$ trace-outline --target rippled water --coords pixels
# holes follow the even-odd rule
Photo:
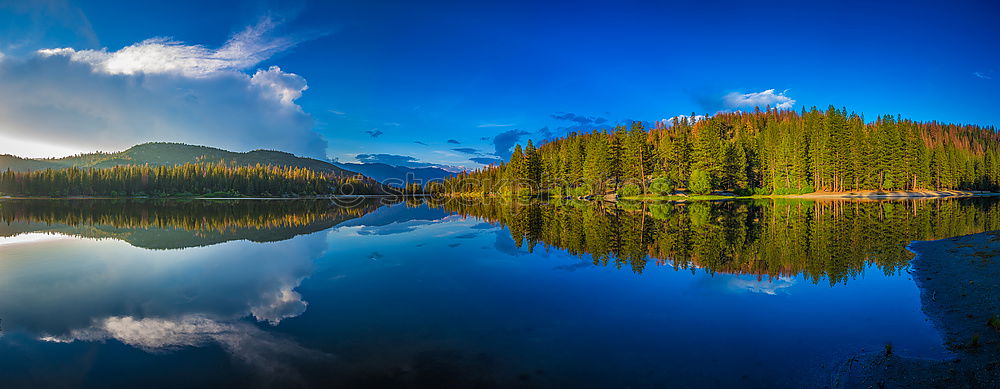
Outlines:
[[[198,201],[0,200],[0,374],[6,387],[117,387],[319,386],[324,387],[792,387],[827,385],[841,362],[863,350],[878,350],[891,341],[897,354],[930,358],[945,356],[941,338],[921,310],[918,289],[908,275],[906,241],[942,238],[1000,228],[1000,203],[991,199],[833,202],[783,201],[596,205],[587,203],[431,202],[358,201],[348,205],[322,201]]]

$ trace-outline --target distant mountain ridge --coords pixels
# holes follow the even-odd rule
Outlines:
[[[119,152],[96,152],[58,158],[25,158],[7,154],[0,155],[0,172],[8,169],[18,172],[76,167],[81,168],[105,168],[124,165],[170,166],[188,163],[211,163],[221,161],[238,165],[265,165],[299,167],[340,176],[351,176],[359,173],[382,183],[401,185],[405,182],[417,182],[424,183],[436,180],[443,180],[458,173],[436,167],[422,167],[416,168],[378,163],[343,163],[296,156],[290,153],[271,150],[257,150],[246,152],[234,152],[212,147],[177,143],[155,142],[137,145]]]
[[[53,168],[53,164],[46,161],[37,160],[24,158],[7,154],[0,155],[0,169],[5,171],[8,169],[15,171],[23,171],[42,170],[48,168]]]
[[[457,173],[436,167],[424,167],[414,168],[402,166],[395,166],[382,163],[348,163],[334,162],[335,165],[343,169],[360,173],[384,184],[390,184],[401,185],[405,182],[411,183],[415,182],[420,183],[426,183],[430,181],[442,181],[447,178],[456,175]]]
[[[326,161],[310,158],[296,156],[290,153],[270,150],[257,150],[246,152],[234,152],[212,147],[173,143],[158,143],[140,144],[123,151],[109,153],[99,152],[76,155],[67,157],[38,159],[24,158],[11,155],[0,155],[0,170],[27,171],[76,167],[81,168],[105,168],[124,165],[170,166],[188,163],[208,163],[221,161],[238,165],[266,165],[296,167],[343,176],[355,175],[355,172],[344,169]]]

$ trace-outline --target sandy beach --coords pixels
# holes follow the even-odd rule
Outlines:
[[[940,361],[912,359],[880,351],[851,359],[844,364],[835,386],[854,388],[1000,388],[1000,319],[990,320],[1000,313],[1000,230],[934,241],[918,241],[910,244],[909,249],[918,255],[912,262],[912,274],[921,290],[921,300],[923,309],[943,334],[947,348],[956,354],[953,359]]]

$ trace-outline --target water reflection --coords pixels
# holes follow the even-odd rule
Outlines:
[[[343,222],[369,213],[383,205],[395,203],[393,199],[353,199],[348,203],[339,203],[328,200],[263,201],[215,200],[6,200],[0,202],[0,237],[10,237],[33,232],[54,233],[89,238],[123,240],[137,247],[152,249],[174,249],[209,245],[235,240],[248,240],[254,242],[266,242],[279,241],[324,230]]]
[[[904,243],[1000,228],[1000,203],[991,199],[870,202],[757,201],[678,204],[613,204],[566,202],[517,203],[490,201],[473,204],[410,201],[384,207],[382,201],[362,201],[347,207],[326,201],[0,201],[0,313],[7,336],[0,343],[0,374],[35,383],[46,369],[21,361],[30,370],[11,367],[23,359],[48,368],[78,349],[78,364],[93,388],[133,383],[162,370],[160,386],[208,387],[241,384],[365,387],[467,387],[483,383],[501,387],[603,387],[722,386],[799,387],[801,382],[787,374],[825,364],[830,358],[892,341],[899,350],[933,355],[940,346],[919,308],[919,296],[911,280],[895,276],[911,256]],[[137,353],[92,363],[91,351],[116,347]],[[184,380],[171,373],[191,368],[186,363],[212,367]],[[127,380],[128,358],[151,358]],[[112,367],[112,376],[97,376],[90,364]],[[212,349],[223,355],[223,363],[212,359]],[[74,386],[72,379],[49,386]],[[837,288],[815,285],[824,279]],[[227,371],[226,362],[242,368]],[[874,270],[872,277],[853,277]]]
[[[783,278],[802,274],[815,283],[825,279],[831,284],[846,282],[872,263],[887,274],[894,274],[907,265],[913,254],[904,247],[912,240],[930,240],[1000,229],[1000,200],[990,199],[969,199],[889,201],[843,201],[771,200],[645,204],[641,203],[599,204],[573,201],[533,202],[486,201],[473,203],[458,201],[437,201],[434,206],[509,227],[513,248],[498,236],[497,249],[515,255],[521,247],[530,252],[538,245],[565,250],[575,255],[589,256],[595,265],[625,268],[641,274],[650,262],[682,269],[762,276],[781,284]]]
[[[68,239],[11,245],[4,248],[0,265],[0,307],[7,332],[23,331],[49,341],[99,340],[113,339],[150,351],[172,349],[215,341],[246,358],[244,347],[267,353],[266,344],[288,350],[289,346],[262,336],[260,329],[238,321],[246,316],[271,326],[303,313],[308,304],[295,289],[312,271],[314,259],[319,257],[326,246],[322,236],[306,236],[269,245],[236,242],[188,250],[140,251],[120,242]]]
[[[304,312],[309,304],[295,289],[313,272],[314,261],[328,248],[324,236],[313,234],[370,212],[382,204],[370,200],[347,207],[321,201],[288,201],[266,202],[238,201],[62,201],[18,200],[0,202],[0,307],[5,331],[55,343],[89,342],[113,340],[153,353],[210,345],[217,345],[258,374],[293,376],[302,360],[321,361],[331,357],[260,328],[277,325]]]

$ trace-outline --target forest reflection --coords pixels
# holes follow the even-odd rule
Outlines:
[[[938,239],[1000,229],[1000,198],[931,199],[883,201],[867,200],[810,200],[772,199],[662,203],[621,202],[615,203],[552,200],[523,202],[487,198],[471,200],[407,198],[406,207],[428,206],[506,226],[517,247],[532,251],[538,247],[562,249],[575,256],[590,258],[595,265],[612,266],[640,273],[652,264],[687,270],[755,275],[764,278],[801,275],[814,282],[843,283],[859,274],[871,264],[887,274],[899,273],[914,255],[905,248],[910,241]],[[251,200],[0,200],[0,238],[29,233],[53,233],[87,238],[123,240],[134,246],[151,249],[172,249],[210,245],[235,240],[275,242],[328,229],[404,200],[355,198],[345,202],[326,200],[255,201]]]
[[[268,242],[284,240],[300,235],[324,230],[348,220],[360,217],[384,205],[399,202],[388,198],[370,199],[355,198],[349,201],[313,200],[144,200],[128,199],[106,200],[53,200],[13,199],[0,201],[0,237],[8,237],[26,233],[55,233],[89,238],[122,240],[139,247],[154,249],[167,249],[200,246],[242,239],[258,242]]]
[[[871,264],[887,274],[900,272],[914,255],[905,248],[910,241],[940,239],[991,230],[1000,229],[1000,202],[995,198],[962,198],[889,201],[765,199],[741,201],[658,203],[621,202],[616,204],[573,201],[525,202],[490,200],[472,202],[438,201],[432,205],[454,212],[507,226],[516,245],[531,251],[539,245],[561,249],[578,256],[590,256],[594,264],[629,269],[640,274],[651,262],[687,270],[703,269],[709,272],[758,275],[761,279],[802,274],[815,284],[825,280],[832,285],[849,281]]]

